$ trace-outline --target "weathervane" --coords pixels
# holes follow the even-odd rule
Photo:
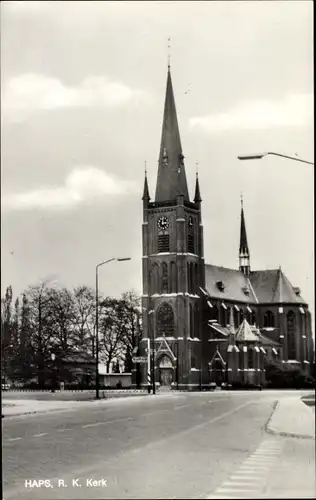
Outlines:
[[[169,36],[168,41],[168,69],[170,69],[171,55],[171,39]]]
[[[243,208],[243,194],[242,192],[240,196],[241,200],[241,208]]]
[[[147,175],[147,162],[145,159],[145,175]]]

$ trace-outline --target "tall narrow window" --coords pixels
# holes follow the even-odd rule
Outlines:
[[[239,324],[239,311],[234,307],[233,313],[235,328],[238,328]]]
[[[189,305],[190,323],[190,331],[189,333],[191,338],[195,337],[194,336],[194,315],[193,308],[192,304]]]
[[[162,265],[162,293],[168,293],[169,283],[168,271],[168,267],[167,263],[164,262]]]
[[[219,314],[218,313],[218,309],[217,305],[214,305],[211,310],[211,319],[214,320],[218,321],[219,317],[218,319]]]
[[[296,341],[295,337],[296,333],[296,319],[295,314],[293,311],[289,311],[287,315],[287,339],[288,355],[288,359],[296,359]]]
[[[265,312],[264,317],[264,327],[274,327],[275,325],[274,319],[274,315],[272,311],[269,310]]]
[[[166,303],[162,303],[159,308],[157,312],[157,328],[156,332],[157,336],[165,335],[166,337],[170,336],[174,336],[175,325],[174,324],[174,315],[173,310],[170,304]]]
[[[194,293],[195,284],[194,267],[192,263],[190,263],[190,276],[191,284],[191,288],[189,293]]]
[[[176,264],[175,262],[171,262],[170,269],[170,291],[173,292],[177,292],[177,271]]]
[[[244,318],[244,313],[243,309],[240,309],[240,314],[239,312],[240,318],[240,324],[243,322]]]
[[[187,291],[188,289],[188,293],[192,292],[191,291],[192,284],[191,283],[191,278],[190,265],[191,264],[187,263],[187,274],[188,286]]]
[[[159,267],[157,263],[154,263],[151,272],[151,289],[153,294],[158,293],[160,293],[159,286]]]
[[[198,265],[196,262],[194,265],[194,274],[195,278],[194,283],[194,288],[193,293],[197,293],[199,282],[200,284],[199,277],[199,270]]]
[[[194,236],[194,224],[193,219],[191,216],[188,218],[188,222],[187,227],[188,225],[187,233],[188,251],[190,253],[195,253]]]
[[[158,253],[170,252],[170,245],[169,224],[170,226],[169,220],[166,216],[162,216],[158,219],[157,223],[158,229]]]
[[[200,338],[199,337],[199,311],[198,306],[196,303],[194,310],[194,337]]]
[[[248,347],[248,354],[247,352],[248,360],[248,369],[250,369],[254,368],[254,351],[252,347]]]
[[[219,321],[222,326],[226,326],[227,325],[226,310],[221,305],[220,310],[220,321]]]

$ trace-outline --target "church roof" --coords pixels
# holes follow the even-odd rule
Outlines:
[[[245,318],[239,327],[236,334],[236,341],[243,342],[247,341],[258,342],[260,341],[260,333],[256,327],[252,326],[251,327]]]
[[[158,170],[157,182],[155,200],[157,202],[176,200],[177,195],[184,194],[184,200],[189,202],[189,196],[183,157],[175,103],[170,68],[168,68],[167,82],[162,131]]]
[[[247,304],[256,303],[266,303],[277,304],[281,303],[306,304],[303,298],[298,293],[298,289],[294,289],[290,282],[281,269],[271,270],[267,270],[251,271],[248,279],[241,271],[214,265],[205,264],[205,287],[207,291],[212,298],[233,302],[239,302]]]
[[[274,340],[268,337],[267,337],[260,332],[260,335],[259,335],[261,343],[264,345],[276,346],[280,346],[281,344],[281,343]]]
[[[260,303],[289,303],[300,304],[305,303],[304,299],[299,295],[296,295],[293,287],[290,282],[284,274],[281,269],[275,269],[277,270],[252,271],[250,275],[250,280],[255,293]]]
[[[206,264],[205,267],[205,277],[206,289],[211,297],[229,301],[248,303],[255,303],[256,301],[255,297],[252,292],[247,279],[241,271],[223,267]],[[223,284],[223,288],[221,287],[221,283]],[[245,293],[246,290],[248,294]]]

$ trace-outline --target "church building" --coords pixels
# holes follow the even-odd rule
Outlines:
[[[136,374],[140,375],[142,387],[152,382],[175,389],[186,390],[200,390],[209,387],[212,382],[219,385],[223,382],[249,382],[260,385],[265,381],[264,358],[277,359],[285,363],[297,364],[308,373],[310,364],[313,360],[313,343],[311,329],[311,315],[298,287],[293,287],[281,268],[269,270],[252,270],[243,203],[241,209],[239,255],[239,268],[232,269],[205,263],[203,237],[202,200],[198,174],[196,178],[194,199],[190,200],[187,183],[184,159],[179,130],[170,67],[168,67],[167,82],[155,197],[151,199],[146,173],[143,192],[142,257],[142,269],[143,291],[142,300],[143,322],[143,334],[138,352],[143,358],[147,357],[149,346],[153,352],[148,363],[136,364],[133,371],[133,386],[138,384]]]

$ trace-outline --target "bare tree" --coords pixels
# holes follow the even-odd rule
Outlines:
[[[114,359],[123,359],[124,355],[124,347],[122,342],[124,326],[124,308],[122,301],[108,297],[100,301],[99,328],[99,332],[101,337],[100,348],[100,358],[104,355],[106,362],[107,371],[109,371],[111,364]]]
[[[79,347],[84,348],[94,356],[95,347],[94,343],[95,337],[94,333],[95,329],[95,294],[94,290],[84,285],[82,285],[75,288],[74,291],[75,329],[77,334],[77,343]]]

